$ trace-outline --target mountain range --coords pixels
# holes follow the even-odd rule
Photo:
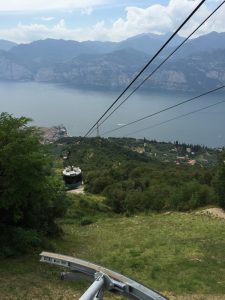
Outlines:
[[[0,50],[4,50],[7,51],[11,49],[16,46],[17,46],[17,44],[13,42],[1,39],[0,40]]]
[[[76,87],[93,88],[109,88],[114,89],[125,87],[134,77],[168,38],[169,35],[142,34],[120,42],[107,42],[89,41],[83,42],[49,39],[36,41],[29,44],[22,44],[18,45],[8,41],[0,40],[0,80],[17,81],[30,81],[60,83],[72,85]],[[143,88],[147,89],[152,88],[157,89],[191,91],[204,89],[219,86],[225,83],[225,33],[210,32],[209,34],[190,40],[179,49],[167,63],[155,73],[153,77],[144,84]],[[183,41],[182,37],[177,36],[170,45],[146,72],[143,77],[148,75],[166,55],[173,51],[176,46]]]

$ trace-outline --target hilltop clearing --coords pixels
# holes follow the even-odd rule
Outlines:
[[[97,220],[90,225],[82,226],[70,215],[62,223],[65,234],[63,239],[54,240],[55,252],[73,256],[94,262],[120,272],[135,279],[149,287],[157,290],[166,295],[172,300],[201,299],[214,300],[224,299],[225,289],[224,279],[225,275],[224,252],[224,220],[210,218],[210,217],[193,213],[172,213],[168,214],[160,214],[138,215],[130,218],[114,216],[98,215]],[[77,299],[88,286],[88,283],[79,283],[63,282],[58,278],[62,269],[44,264],[38,263],[38,254],[7,260],[1,262],[0,276],[1,284],[0,288],[1,298],[14,300],[23,299]],[[109,294],[105,299],[123,299]]]

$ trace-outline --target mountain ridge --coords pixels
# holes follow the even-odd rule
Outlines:
[[[155,49],[160,46],[167,37],[150,34],[143,34],[128,39],[119,43],[109,42],[94,42],[90,41],[82,42],[48,39],[15,46],[8,51],[0,51],[0,64],[1,68],[0,77],[1,80],[22,81],[32,80],[40,82],[45,82],[69,84],[76,87],[95,88],[110,88],[114,89],[124,87],[132,80],[139,71],[150,59],[151,55],[146,53],[146,47],[153,47],[150,49]],[[152,77],[151,82],[149,80],[144,86],[145,89],[153,88],[157,89],[190,91],[198,89],[204,89],[209,86],[216,87],[221,84],[225,83],[225,68],[223,60],[225,56],[225,33],[219,33],[214,32],[191,40],[186,44]],[[146,76],[151,72],[168,52],[172,51],[175,47],[170,47],[165,51],[163,55],[157,59],[145,75]],[[182,41],[182,38],[177,37],[177,42]],[[153,40],[158,42],[153,45]]]
[[[0,50],[8,51],[12,49],[14,47],[18,45],[14,42],[2,39],[0,39]]]

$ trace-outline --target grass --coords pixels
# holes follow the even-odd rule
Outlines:
[[[191,213],[166,213],[134,216],[129,218],[116,216],[97,218],[94,223],[83,227],[76,221],[67,222],[62,225],[65,233],[63,238],[54,241],[56,252],[88,260],[122,273],[127,276],[131,277],[149,287],[159,291],[172,299],[225,299],[225,241],[225,220],[212,218],[208,216]],[[38,254],[17,259],[8,259],[1,262],[0,273],[0,299],[77,299],[87,285],[81,283],[61,282],[58,276],[61,270],[55,267],[38,263]],[[114,296],[107,296],[106,299],[122,299]]]
[[[86,227],[79,227],[71,225],[65,225],[64,228],[66,234],[64,243],[58,246],[59,251],[65,253],[65,250],[70,255],[90,260],[107,267],[114,269],[143,283],[157,290],[173,292],[177,294],[190,293],[225,293],[225,241],[224,220],[212,219],[206,216],[191,214],[173,213],[171,214],[164,214],[144,216],[138,216],[130,218],[112,218],[104,219]],[[75,246],[71,247],[74,241],[76,241]]]
[[[0,300],[27,300],[46,299],[51,300],[78,299],[86,289],[89,283],[61,281],[59,276],[61,270],[52,266],[42,264],[38,262],[38,255],[28,256],[18,259],[8,259],[4,261],[1,261],[0,276]],[[108,299],[115,299],[114,297],[112,298],[105,298]]]

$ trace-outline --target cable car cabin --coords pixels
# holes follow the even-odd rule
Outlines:
[[[63,179],[66,185],[78,185],[82,183],[82,172],[80,168],[79,167],[69,166],[65,168],[62,173],[63,175]]]

